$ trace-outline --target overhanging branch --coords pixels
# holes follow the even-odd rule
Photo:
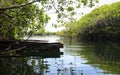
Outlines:
[[[52,0],[51,1],[51,3],[56,11],[59,13],[59,11],[55,6],[54,2],[56,1]]]
[[[38,0],[37,0],[24,4],[16,6],[6,7],[0,8],[0,11],[5,11],[6,10],[19,8],[29,5],[33,3],[38,2]]]
[[[0,14],[3,14],[7,16],[11,19],[14,18],[14,17],[4,12],[0,12]]]

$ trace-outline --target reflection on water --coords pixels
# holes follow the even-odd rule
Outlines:
[[[8,57],[2,57],[4,58],[0,58],[0,75],[34,75],[35,74],[33,68],[33,66],[29,66],[27,63],[27,61],[31,58],[20,58],[10,57],[6,58]]]
[[[80,52],[82,56],[88,60],[87,63],[88,64],[90,64],[94,67],[98,67],[104,70],[104,74],[105,73],[120,74],[120,44],[119,43],[108,42],[104,43],[96,43],[98,44],[94,43],[93,47],[94,46],[93,48],[87,50],[83,50]]]
[[[45,35],[43,36],[33,36],[28,39],[31,40],[46,40],[51,43],[52,42],[56,42],[61,38],[55,35]],[[23,38],[26,39],[27,39],[27,37]]]
[[[61,41],[64,45],[64,46],[65,47],[60,50],[64,52],[64,54],[57,58],[55,57],[50,58],[48,57],[43,57],[39,56],[35,57],[0,57],[0,75],[116,75],[120,74],[120,45],[117,43],[113,43],[109,42],[105,43],[93,43],[83,42],[79,42],[76,40],[70,40],[66,39]],[[53,36],[51,36],[54,40],[52,41],[50,42],[54,42],[59,39],[59,37]],[[44,40],[48,39],[48,41],[50,36],[49,36],[47,36],[46,39],[42,39]],[[36,38],[36,37],[40,39],[42,37],[35,36],[35,40]]]

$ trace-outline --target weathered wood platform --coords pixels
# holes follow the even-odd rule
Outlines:
[[[0,41],[0,56],[34,56],[45,55],[45,54],[50,56],[50,55],[54,54],[53,55],[57,54],[58,56],[58,54],[61,55],[62,53],[61,51],[60,53],[60,48],[63,48],[63,44],[59,43],[55,42],[57,43],[48,43],[47,41],[35,40],[20,41],[15,41],[11,40],[13,41]]]

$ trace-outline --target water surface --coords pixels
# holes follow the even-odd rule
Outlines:
[[[60,37],[56,36],[35,36],[30,39],[39,40],[49,40],[49,42],[60,42],[64,44],[64,48],[61,48],[60,50],[65,53],[59,57],[52,57],[43,58],[39,56],[35,57],[1,57],[0,60],[0,75],[119,75],[120,73],[120,47],[119,43],[110,43],[112,42],[105,43],[98,43],[82,42],[77,40],[61,39],[60,41]]]

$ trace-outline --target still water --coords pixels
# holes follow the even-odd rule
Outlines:
[[[64,54],[59,57],[51,57],[43,58],[39,56],[35,57],[0,57],[0,75],[120,75],[120,47],[119,43],[113,43],[109,42],[105,43],[99,43],[81,42],[77,40],[67,39],[60,39],[60,37],[56,36],[35,36],[29,39],[40,40],[49,40],[49,42],[60,42],[64,44],[64,48],[59,49],[64,53]]]

